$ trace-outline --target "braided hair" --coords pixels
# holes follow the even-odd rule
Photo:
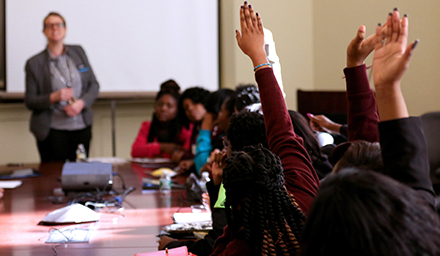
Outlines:
[[[239,85],[236,89],[236,95],[235,108],[238,112],[242,111],[245,107],[256,103],[261,103],[260,99],[259,92],[258,88],[254,85],[252,84],[247,84],[245,85]]]
[[[245,240],[253,253],[264,255],[296,255],[299,249],[298,241],[303,224],[306,218],[296,203],[293,197],[284,186],[284,175],[280,158],[264,147],[259,146],[245,146],[244,151],[234,152],[227,160],[223,175],[223,182],[226,193],[226,202],[225,207],[228,224],[234,238]]]

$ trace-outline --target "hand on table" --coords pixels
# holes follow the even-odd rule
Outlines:
[[[179,164],[179,168],[180,168],[179,172],[182,173],[183,173],[187,171],[194,165],[194,161],[192,160],[182,160]]]

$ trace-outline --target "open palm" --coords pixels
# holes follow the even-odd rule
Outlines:
[[[380,24],[376,29],[375,51],[373,61],[373,76],[376,89],[380,88],[380,86],[392,83],[399,82],[409,65],[409,62],[412,51],[412,44],[407,48],[408,24],[408,20],[406,16],[400,21],[397,9],[393,14],[388,16],[386,37],[385,38],[385,45],[380,38],[381,28]]]

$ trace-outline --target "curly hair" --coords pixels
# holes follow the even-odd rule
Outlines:
[[[246,146],[262,144],[264,147],[268,148],[268,144],[266,138],[266,129],[263,116],[261,114],[254,112],[243,111],[232,115],[230,123],[228,128],[226,132],[226,135],[231,144],[231,150],[236,151],[241,151]]]
[[[216,91],[211,93],[205,98],[204,103],[205,108],[207,112],[212,113],[217,115],[220,112],[223,102],[228,99],[232,96],[234,95],[234,91],[226,88],[227,89],[220,89]]]
[[[269,150],[259,145],[245,147],[243,151],[233,153],[227,160],[223,175],[223,182],[226,193],[226,201],[225,206],[228,223],[234,238],[242,239],[246,241],[249,247],[254,253],[264,255],[295,255],[299,249],[298,239],[306,218],[296,203],[293,197],[284,186],[284,174],[280,159]]]
[[[184,99],[191,99],[196,105],[197,103],[204,104],[204,103],[205,98],[211,93],[209,91],[201,87],[193,87],[185,90],[182,94],[179,101],[178,108],[178,112],[179,120],[182,125],[187,128],[189,128],[190,122],[188,118],[185,113],[185,111],[183,107],[183,103]]]
[[[236,88],[235,92],[236,92],[235,108],[238,112],[242,111],[245,107],[256,103],[260,103],[260,97],[258,88],[255,85],[251,84],[247,84],[245,85],[240,85]]]

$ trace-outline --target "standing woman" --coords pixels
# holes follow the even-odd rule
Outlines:
[[[192,131],[193,125],[191,124],[186,128],[181,125],[178,120],[178,105],[180,94],[179,92],[180,88],[174,80],[169,80],[161,84],[160,90],[156,96],[153,116],[152,121],[147,121],[143,122],[136,138],[133,144],[131,153],[132,157],[158,157],[171,158],[176,163],[180,161],[185,154],[190,152]]]
[[[99,86],[83,48],[77,45],[65,45],[64,40],[66,33],[66,22],[60,14],[51,11],[45,18],[43,24],[43,30],[48,42],[46,49],[28,60],[25,67],[26,75],[26,86],[25,101],[26,105],[32,112],[30,127],[31,132],[35,135],[40,156],[42,162],[55,161],[76,160],[76,150],[79,144],[83,144],[88,153],[91,137],[91,128],[93,116],[91,107],[99,92]]]

